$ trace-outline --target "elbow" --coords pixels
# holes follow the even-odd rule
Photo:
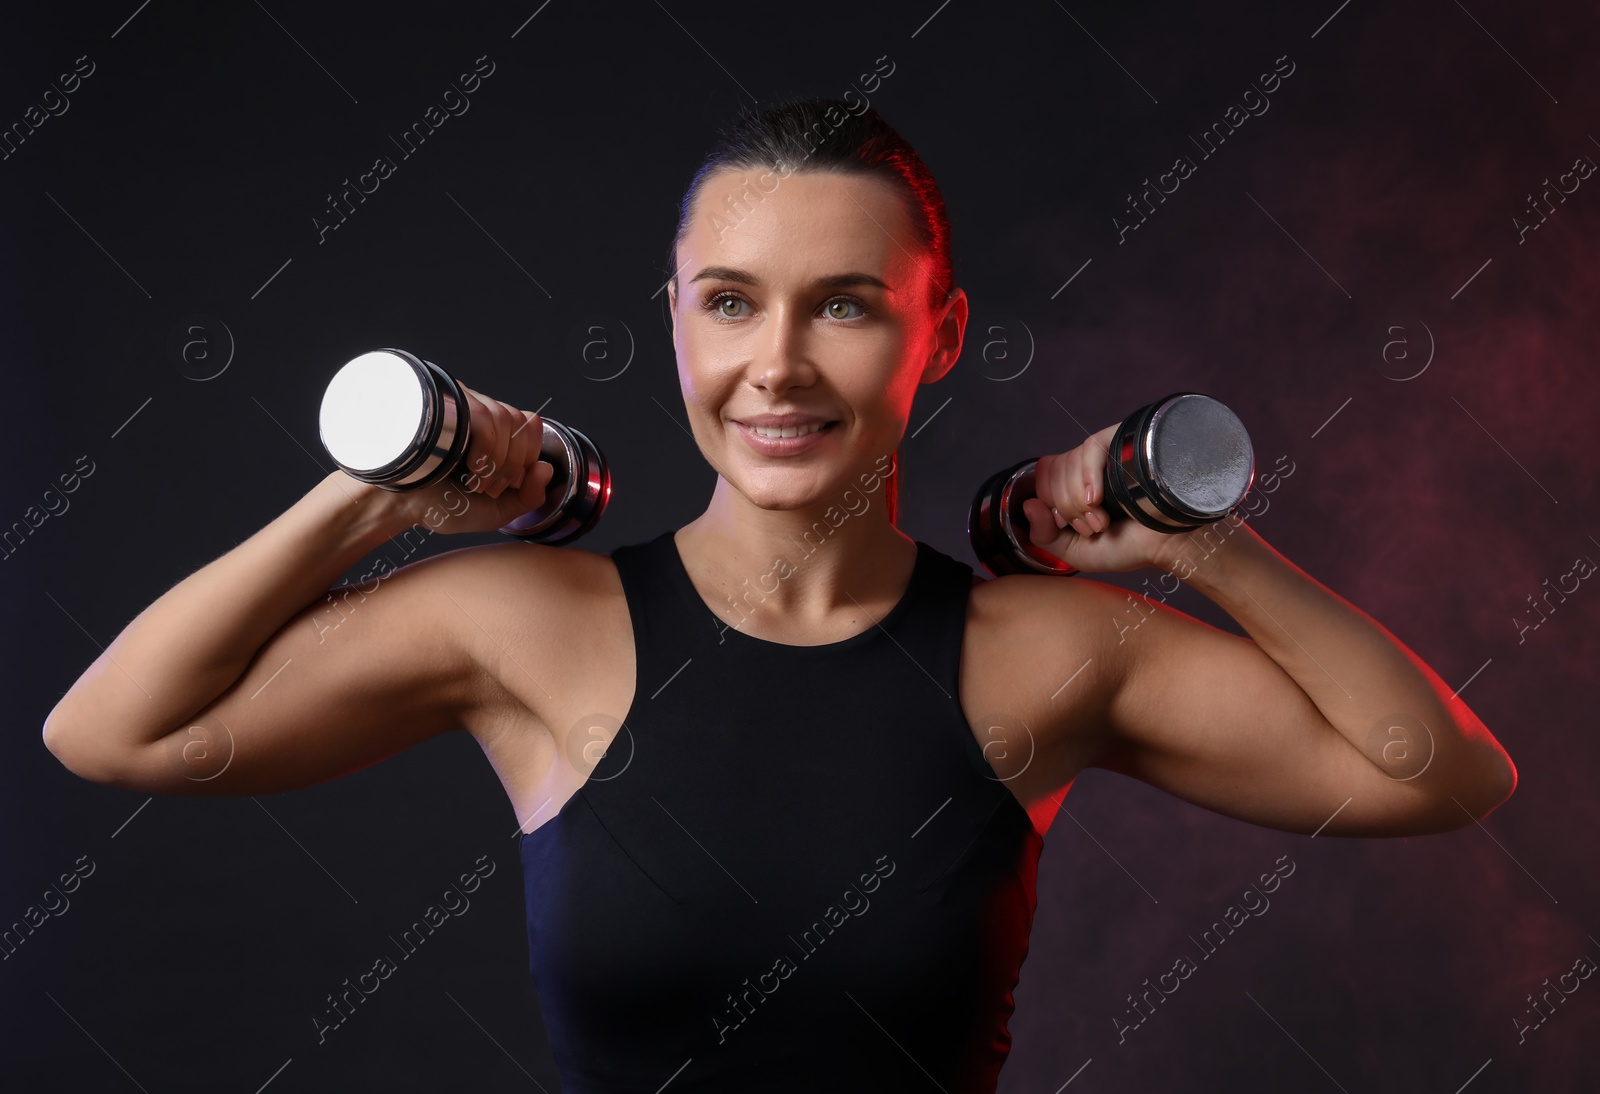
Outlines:
[[[60,710],[59,704],[47,718],[42,730],[43,745],[67,770],[85,780],[105,785],[121,785],[122,771],[106,746],[59,716]]]
[[[1506,802],[1516,789],[1518,778],[1517,769],[1507,753],[1500,749],[1499,754],[1499,762],[1496,766],[1490,804],[1483,814],[1486,815]]]
[[[1483,809],[1477,816],[1481,819],[1505,803],[1514,792],[1518,781],[1518,773],[1515,765],[1503,747],[1496,741],[1493,745],[1488,761],[1489,772],[1484,778],[1482,795]]]
[[[69,772],[92,781],[103,781],[92,776],[92,766],[89,761],[91,750],[85,749],[79,737],[63,726],[53,710],[43,727],[42,738],[44,746]]]
[[[1516,766],[1502,748],[1496,746],[1484,765],[1484,770],[1452,796],[1457,822],[1453,827],[1463,827],[1486,818],[1508,800],[1516,789],[1518,778]]]
[[[74,770],[69,758],[72,754],[72,747],[69,743],[67,734],[60,717],[60,705],[51,710],[44,723],[41,734],[44,747],[59,761],[70,770]]]

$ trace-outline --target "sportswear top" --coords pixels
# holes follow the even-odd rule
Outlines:
[[[910,585],[886,616],[845,640],[803,647],[759,639],[725,623],[696,592],[669,531],[611,552],[625,593],[636,649],[636,688],[631,707],[589,777],[557,814],[521,839],[530,966],[553,1054],[567,1094],[828,1091],[992,1092],[1011,1042],[1007,1024],[1035,910],[1035,875],[1042,840],[1024,808],[987,762],[958,700],[958,668],[972,568],[919,541]],[[745,612],[797,567],[783,558],[773,571],[742,585]],[[794,552],[800,562],[830,545],[808,537]]]

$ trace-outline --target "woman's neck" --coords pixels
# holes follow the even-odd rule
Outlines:
[[[880,486],[874,492],[852,491],[838,503],[793,510],[761,510],[720,479],[707,511],[678,531],[675,538],[683,565],[710,606],[732,626],[758,637],[777,635],[820,635],[819,643],[835,632],[855,633],[863,611],[876,621],[896,603],[908,585],[916,557],[916,543],[888,521]]]

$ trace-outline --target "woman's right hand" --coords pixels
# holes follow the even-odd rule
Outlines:
[[[428,487],[406,491],[390,491],[338,473],[350,489],[365,492],[378,524],[395,536],[418,523],[445,534],[494,531],[542,505],[555,469],[551,463],[539,459],[543,437],[543,422],[535,412],[520,410],[500,400],[479,393],[463,384],[470,411],[470,441],[461,464],[450,474]]]

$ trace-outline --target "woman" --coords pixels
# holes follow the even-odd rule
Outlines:
[[[719,476],[706,511],[683,527],[607,555],[508,541],[445,552],[327,597],[328,586],[379,544],[423,521],[443,532],[489,532],[541,503],[551,468],[537,461],[538,416],[471,391],[473,486],[391,494],[333,473],[260,532],[171,589],[136,617],[51,712],[44,740],[69,769],[96,781],[170,794],[259,794],[305,786],[360,769],[445,730],[466,728],[483,747],[521,820],[532,973],[567,1090],[691,1090],[993,1090],[1010,1042],[1006,1024],[1035,906],[1034,871],[1044,831],[1065,790],[1086,766],[1117,770],[1228,816],[1293,832],[1376,836],[1444,831],[1485,815],[1511,794],[1516,774],[1502,748],[1438,676],[1375,621],[1312,580],[1237,521],[1175,536],[1108,519],[1099,492],[1112,427],[1039,464],[1038,497],[1027,504],[1032,542],[1086,572],[1161,567],[1212,598],[1253,637],[1238,638],[1138,597],[1138,628],[1127,627],[1128,594],[1095,581],[1013,575],[989,581],[894,527],[895,457],[918,385],[940,380],[958,359],[969,308],[952,278],[948,227],[937,185],[914,151],[869,107],[805,99],[741,119],[706,160],[683,199],[667,285],[681,387],[694,439]]]

